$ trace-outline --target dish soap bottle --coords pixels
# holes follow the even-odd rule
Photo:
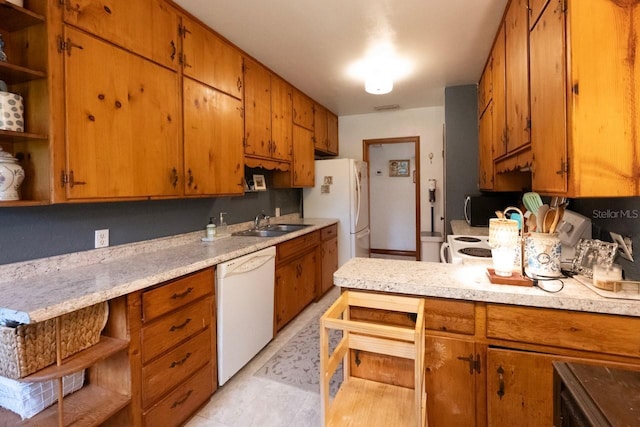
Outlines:
[[[226,215],[226,212],[220,212],[220,216],[218,228],[218,234],[224,234],[226,233],[227,225],[224,220],[224,215]]]
[[[208,239],[212,239],[215,237],[216,233],[216,226],[213,221],[213,217],[210,217],[210,221],[209,222],[206,226],[206,238]]]

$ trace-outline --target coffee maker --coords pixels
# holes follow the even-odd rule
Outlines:
[[[557,227],[558,236],[561,243],[561,263],[571,263],[575,255],[575,248],[580,239],[591,239],[592,233],[591,220],[580,214],[569,210],[565,210],[564,214]]]

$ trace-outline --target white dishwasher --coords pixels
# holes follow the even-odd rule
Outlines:
[[[218,381],[221,386],[244,366],[250,360],[273,338],[275,263],[276,247],[270,247],[217,265],[216,282],[217,316],[217,350]]]

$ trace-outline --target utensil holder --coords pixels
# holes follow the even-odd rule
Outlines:
[[[524,242],[525,273],[529,276],[534,278],[539,277],[549,277],[553,278],[562,276],[560,269],[561,244],[557,233],[537,233],[533,232],[528,234],[525,238]]]

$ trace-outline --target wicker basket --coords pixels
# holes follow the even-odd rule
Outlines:
[[[0,326],[0,359],[4,363],[0,363],[0,375],[8,378],[19,379],[55,363],[56,359],[56,347],[55,318],[45,321],[32,324],[26,324],[15,327]],[[65,358],[97,343],[100,338],[100,332],[105,326],[108,315],[108,304],[104,302],[69,313],[61,316],[61,343],[62,357]]]

